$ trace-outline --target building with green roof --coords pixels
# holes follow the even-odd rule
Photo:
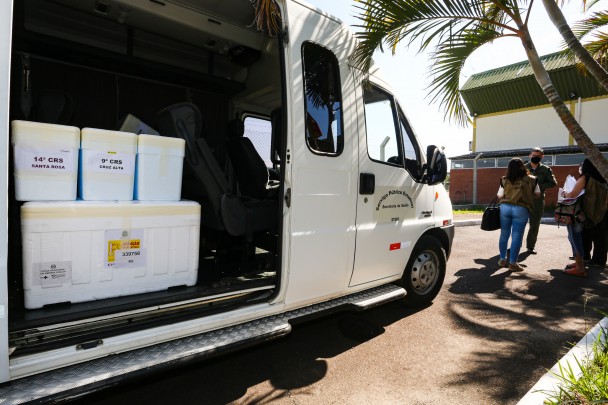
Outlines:
[[[460,91],[473,122],[473,135],[469,154],[451,157],[450,194],[453,203],[487,203],[494,197],[498,187],[498,179],[504,174],[508,161],[515,156],[527,161],[530,148],[540,145],[545,151],[544,163],[551,166],[560,185],[568,174],[577,174],[578,164],[585,158],[549,103],[537,82],[528,61],[524,61],[472,75],[462,87]],[[559,52],[540,57],[558,92],[587,133],[603,152],[608,157],[608,95],[595,79],[583,73],[572,59]],[[555,204],[557,188],[547,193],[546,204]]]

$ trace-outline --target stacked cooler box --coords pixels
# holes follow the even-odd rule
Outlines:
[[[21,208],[23,251],[23,274],[26,309],[39,308],[45,305],[66,302],[74,303],[162,290],[175,286],[192,286],[197,282],[200,221],[200,204],[189,201],[180,201],[181,181],[184,150],[184,140],[97,129],[71,127],[23,121],[12,121],[12,136],[16,200],[27,201]],[[78,188],[81,200],[75,200]]]

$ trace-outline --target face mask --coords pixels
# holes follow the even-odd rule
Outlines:
[[[535,164],[538,164],[541,160],[541,158],[537,156],[533,156],[535,157],[531,157],[531,162]]]

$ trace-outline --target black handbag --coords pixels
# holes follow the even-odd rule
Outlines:
[[[495,230],[500,229],[500,206],[496,205],[497,201],[497,197],[495,197],[490,204],[485,210],[483,214],[481,225],[481,229],[485,231],[491,231]]]

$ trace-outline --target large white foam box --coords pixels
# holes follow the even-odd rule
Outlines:
[[[19,201],[60,200],[76,200],[78,164],[78,152],[80,144],[80,130],[76,127],[15,120],[11,122],[12,142],[14,157],[15,198]]]
[[[21,211],[23,250],[23,277],[26,309],[39,308],[48,304],[68,302],[74,303],[162,290],[175,286],[192,286],[197,282],[200,221],[200,204],[191,201],[169,202],[107,202],[76,201],[72,202],[31,202],[23,204]]]
[[[174,138],[143,134],[139,134],[138,139],[136,173],[135,190],[134,195],[136,200],[179,201],[181,197],[181,188],[185,142],[182,138]]]
[[[137,148],[137,136],[131,133],[90,128],[83,128],[81,132],[81,162],[80,185],[80,197],[84,200],[120,200],[124,201],[133,199],[135,160]]]

